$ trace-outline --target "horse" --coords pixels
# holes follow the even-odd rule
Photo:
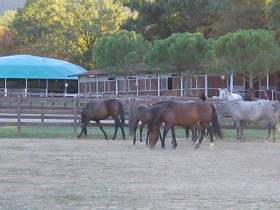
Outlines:
[[[262,90],[261,97],[261,98],[265,100],[269,100],[268,91],[269,90],[264,90],[263,92]]]
[[[207,98],[205,94],[203,93],[199,93],[198,96],[199,99],[203,101],[206,101]]]
[[[236,129],[236,136],[237,140],[243,139],[243,128],[244,122],[255,123],[263,123],[267,126],[268,132],[267,139],[269,139],[271,134],[271,129],[273,132],[273,142],[275,142],[275,136],[276,128],[279,122],[279,103],[275,102],[263,100],[251,101],[246,101],[236,100],[234,101],[230,101],[225,103],[217,108],[218,115],[222,117],[231,117],[235,123]]]
[[[228,88],[223,89],[219,88],[219,96],[220,100],[225,100],[229,101],[234,100],[243,100],[241,95],[236,93],[229,92],[227,89]]]
[[[142,133],[144,128],[146,124],[148,125],[150,121],[152,121],[153,118],[156,114],[160,107],[153,105],[155,106],[150,107],[143,105],[139,105],[136,109],[136,119],[134,123],[134,130],[133,128],[134,134],[133,143],[135,146],[136,140],[136,133],[139,121],[141,121],[140,130],[140,142],[142,142]],[[146,144],[147,146],[148,144],[148,133],[149,131],[147,129]],[[161,139],[161,134],[159,131],[159,135]]]
[[[125,139],[125,135],[123,125],[125,124],[124,111],[123,105],[119,100],[115,99],[108,99],[104,100],[99,100],[89,101],[84,108],[81,113],[81,122],[83,123],[81,133],[76,137],[79,138],[83,135],[81,134],[87,135],[87,127],[88,123],[92,120],[95,121],[98,126],[103,133],[106,140],[107,138],[108,140],[107,135],[102,126],[99,120],[103,120],[109,118],[110,116],[114,119],[115,123],[115,132],[113,138],[113,140],[115,140],[118,129],[120,126],[122,133],[124,141]],[[120,115],[120,120],[119,118]]]
[[[190,126],[186,126],[185,129],[185,134],[187,139],[188,139],[190,135],[190,130],[192,135],[191,141],[192,139],[192,143],[195,143],[197,139],[198,134],[197,133],[197,125],[194,125]],[[161,101],[154,103],[156,104],[149,105],[153,107],[161,108],[168,103],[172,101],[170,100],[163,100],[165,101]],[[175,134],[175,126],[174,126],[172,127],[171,128],[172,138],[172,142],[173,144],[176,135]],[[197,97],[202,100],[206,100],[206,96],[202,93]],[[155,110],[154,109],[152,116],[151,115],[152,119],[153,120],[159,110],[159,109]],[[148,130],[149,130],[152,125],[150,123],[154,121],[149,121],[148,126]],[[182,102],[184,103],[195,102],[194,100],[187,100],[189,101]],[[159,137],[161,141],[162,139],[162,137],[160,132],[159,131]],[[148,138],[148,132],[147,133],[147,140]],[[146,139],[146,143],[147,145],[147,141]]]
[[[249,88],[249,89],[242,97],[243,101],[254,101],[255,99],[255,89],[253,88]]]
[[[209,130],[210,142],[210,148],[213,149],[213,134],[217,134],[221,139],[223,135],[220,124],[219,125],[218,117],[215,106],[212,104],[205,102],[198,101],[198,102],[181,103],[181,102],[170,101],[170,102],[165,104],[158,112],[153,121],[150,125],[149,138],[149,145],[150,149],[153,149],[158,139],[158,132],[162,124],[165,123],[161,144],[161,148],[165,149],[165,138],[170,128],[176,126],[189,127],[199,123],[198,129],[201,133],[199,140],[195,147],[195,148],[199,148],[200,145],[205,134],[205,129],[208,129],[210,127],[210,123],[212,123],[212,129]],[[173,148],[175,149],[177,146],[177,142],[175,136],[173,136]]]

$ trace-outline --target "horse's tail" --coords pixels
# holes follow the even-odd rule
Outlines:
[[[125,125],[125,118],[123,105],[119,100],[119,113],[121,120],[122,124]]]
[[[216,108],[212,103],[211,105],[212,111],[212,115],[211,122],[213,127],[214,135],[216,135],[220,138],[223,138],[223,133],[219,122],[218,115],[216,109]]]

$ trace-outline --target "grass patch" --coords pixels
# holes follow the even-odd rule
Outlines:
[[[25,126],[21,127],[20,135],[17,135],[17,126],[5,126],[0,128],[0,138],[52,138],[71,139],[76,138],[73,127],[59,126],[61,127],[53,126]],[[262,140],[266,139],[267,135],[267,129],[244,129],[244,136],[246,140]],[[104,139],[104,135],[98,127],[94,127],[90,126],[92,127],[88,127],[88,135],[80,138],[87,139]],[[236,135],[236,129],[224,129],[224,139],[235,139]],[[185,132],[183,128],[178,127],[176,130],[176,138],[185,138]],[[114,128],[105,127],[104,129],[107,134],[109,139],[112,139],[114,132]],[[119,128],[117,135],[117,139],[122,139],[121,131]],[[124,128],[127,138],[128,136],[128,127]],[[146,136],[146,131],[144,128],[143,135],[144,140]],[[139,128],[136,133],[137,137],[137,141],[139,138]],[[171,139],[171,133],[169,130],[167,137]],[[276,137],[278,140],[280,137],[278,133],[277,132]],[[77,131],[78,133],[82,130],[79,127]]]

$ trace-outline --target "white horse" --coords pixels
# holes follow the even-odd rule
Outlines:
[[[236,100],[243,100],[241,95],[236,93],[229,92],[226,88],[224,89],[219,88],[219,99],[222,100],[229,100],[227,101]]]

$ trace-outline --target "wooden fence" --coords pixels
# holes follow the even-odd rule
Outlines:
[[[95,98],[67,97],[40,97],[24,96],[20,94],[7,97],[0,97],[0,126],[16,126],[19,135],[22,126],[69,126],[73,127],[74,134],[77,135],[78,126],[81,126],[80,119],[80,114],[86,103]],[[192,100],[198,100],[197,98],[183,97],[185,98],[177,97],[144,97],[142,98],[127,97],[123,98],[117,98],[124,104],[125,116],[126,122],[134,122],[135,120],[136,107],[140,104],[151,104],[159,101],[160,100],[175,100],[179,101]],[[109,119],[101,123],[105,127],[110,127],[114,126],[114,122]],[[133,136],[133,123],[126,123],[125,127],[129,127],[129,136]],[[223,101],[212,100],[213,103],[223,103]],[[232,128],[232,125],[223,125],[223,127]],[[95,122],[90,124],[95,125]]]

